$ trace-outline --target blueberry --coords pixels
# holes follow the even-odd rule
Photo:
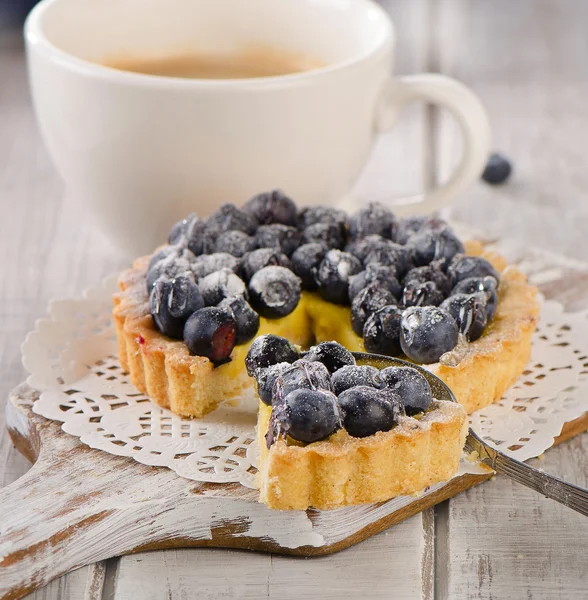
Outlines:
[[[422,266],[427,265],[434,261],[438,261],[443,268],[456,254],[464,252],[464,246],[450,228],[447,227],[440,230],[424,228],[411,238],[406,248],[410,248],[412,260],[416,266]]]
[[[341,304],[348,304],[348,290],[350,277],[360,272],[362,268],[360,261],[351,254],[337,250],[329,250],[321,262],[317,271],[315,279],[321,296],[331,302]]]
[[[323,244],[329,248],[341,249],[345,244],[345,232],[338,224],[322,223],[317,223],[307,227],[303,232],[303,239],[304,243],[318,242]]]
[[[237,325],[231,311],[224,308],[214,307],[205,307],[193,313],[186,322],[184,329],[184,341],[191,355],[208,357],[215,365],[224,363],[230,360],[230,355],[235,345]]]
[[[168,300],[168,307],[169,313],[172,317],[186,320],[194,312],[204,306],[204,302],[198,285],[194,282],[194,278],[192,272],[187,272],[178,276],[172,280]]]
[[[392,293],[386,289],[377,287],[377,285],[371,284],[360,292],[353,300],[351,308],[351,320],[353,331],[360,336],[362,335],[365,322],[375,311],[385,307],[383,306],[398,304]]]
[[[451,296],[441,304],[440,308],[446,311],[456,320],[460,333],[464,334],[467,340],[471,342],[477,340],[482,335],[487,324],[486,302],[483,293],[473,294],[463,294],[459,293]]]
[[[233,296],[241,296],[247,299],[247,289],[243,281],[234,273],[229,269],[225,268],[210,274],[199,280],[199,285],[203,300],[206,306],[217,306],[223,299]]]
[[[222,308],[226,308],[232,311],[234,317],[237,325],[237,334],[236,345],[242,344],[253,338],[258,332],[260,324],[260,319],[258,313],[252,309],[243,296],[232,296],[221,301],[218,306]]]
[[[366,366],[346,365],[334,373],[331,380],[333,391],[336,395],[340,395],[344,391],[350,388],[360,386],[367,386],[377,388],[385,387],[379,376],[379,370],[372,366]]]
[[[242,231],[250,235],[254,235],[258,227],[258,223],[254,216],[232,204],[227,203],[222,205],[217,211],[210,216],[206,222],[207,226],[210,230],[220,233],[231,230],[237,230]]]
[[[282,224],[292,226],[296,226],[297,214],[297,209],[293,200],[286,195],[280,190],[272,190],[274,191],[259,194],[250,199],[245,205],[244,210],[253,215],[260,225],[272,224]]]
[[[283,403],[273,409],[270,421],[270,428],[265,438],[269,448],[277,436],[285,433],[298,442],[311,443],[327,438],[341,428],[342,422],[340,409],[336,397],[332,392],[321,390],[298,389],[288,394]]]
[[[401,278],[412,266],[410,253],[405,246],[391,242],[387,246],[372,250],[365,258],[364,263],[366,266],[370,264],[378,264],[386,266],[394,267],[397,277]]]
[[[373,234],[366,237],[353,240],[348,243],[345,248],[345,251],[351,253],[363,263],[365,262],[367,257],[371,252],[384,251],[389,248],[394,248],[395,244],[388,239],[376,234]]]
[[[158,330],[169,337],[177,339],[182,339],[184,326],[186,319],[173,317],[169,311],[169,298],[172,284],[170,280],[159,279],[154,284],[149,297],[150,312],[154,322]]]
[[[245,281],[249,281],[254,274],[263,268],[269,266],[281,266],[292,270],[292,264],[289,258],[277,248],[260,248],[248,253],[243,257],[241,267],[241,273]]]
[[[191,224],[199,220],[195,213],[191,213],[190,215],[174,224],[169,234],[168,239],[168,244],[172,245],[181,243],[185,239],[187,231]]]
[[[451,261],[447,269],[447,273],[455,285],[461,281],[468,278],[475,277],[482,278],[488,276],[493,277],[498,284],[500,279],[500,275],[487,259],[479,256],[469,256],[461,254],[454,257]]]
[[[313,290],[317,288],[315,277],[316,272],[328,249],[323,244],[317,243],[307,243],[300,246],[292,255],[291,259],[293,272],[301,279],[303,288]]]
[[[205,221],[193,220],[188,225],[185,232],[185,237],[187,241],[188,248],[197,256],[204,254],[213,254],[216,243],[218,232],[208,226]]]
[[[271,406],[274,385],[276,380],[281,374],[292,366],[290,363],[282,362],[264,368],[258,369],[256,374],[257,388],[257,392],[262,402],[267,405]]]
[[[377,389],[366,386],[357,386],[342,392],[338,399],[343,415],[343,424],[349,435],[359,438],[370,436],[380,431],[389,431],[396,425],[403,412],[402,403],[400,397],[389,389]]]
[[[449,226],[444,220],[437,217],[434,217],[422,215],[416,215],[401,219],[398,225],[396,239],[397,243],[403,244],[407,244],[413,235],[425,229],[432,230],[439,230],[444,229]]]
[[[401,322],[401,332],[400,339],[403,352],[412,360],[421,364],[429,364],[437,362],[442,355],[450,351],[456,346],[458,339],[458,327],[454,318],[446,312],[437,307],[411,307],[405,310]]]
[[[482,179],[489,184],[496,185],[504,183],[510,177],[512,170],[511,162],[504,156],[498,153],[492,153],[489,158],[485,168],[482,174]]]
[[[299,278],[287,268],[279,266],[268,266],[255,273],[249,283],[250,300],[253,307],[261,316],[268,318],[278,318],[290,314],[297,306],[301,296],[301,287]]]
[[[429,281],[422,283],[414,281],[409,281],[404,288],[402,299],[402,303],[404,307],[419,306],[437,306],[442,303],[445,297],[433,281]]]
[[[380,377],[385,383],[387,387],[400,396],[405,408],[407,415],[413,415],[428,410],[433,400],[432,392],[429,384],[426,378],[414,368],[406,367],[388,367],[380,371]]]
[[[445,295],[448,295],[452,287],[452,283],[449,277],[443,272],[438,263],[434,263],[429,265],[413,268],[407,273],[404,279],[405,286],[409,282],[425,283],[425,282],[430,281],[434,282],[439,290]]]
[[[377,234],[389,239],[394,239],[398,222],[392,212],[380,203],[370,203],[349,217],[349,230],[351,238],[356,238],[365,237],[372,234]]]
[[[252,343],[245,359],[246,370],[249,376],[254,376],[257,370],[272,365],[283,362],[292,363],[299,359],[299,354],[295,346],[285,338],[270,334],[257,337]]]
[[[155,281],[161,277],[168,279],[172,279],[178,275],[191,270],[192,261],[196,258],[189,249],[182,249],[176,246],[168,246],[172,250],[166,251],[166,256],[162,255],[165,248],[155,254],[150,261],[146,277],[146,283],[148,291],[150,291]]]
[[[206,276],[221,270],[222,269],[228,269],[235,273],[239,272],[241,263],[240,259],[227,253],[213,253],[215,254],[203,255],[194,258],[196,259],[191,263],[191,269],[194,274],[197,281]]]
[[[339,369],[346,365],[355,365],[355,359],[352,353],[343,346],[334,341],[323,342],[311,347],[304,358],[309,361],[317,361],[323,363],[327,368],[330,373],[334,373]]]
[[[364,326],[363,333],[364,344],[366,351],[389,356],[397,356],[402,353],[400,342],[402,311],[399,307],[392,305],[388,305],[374,312],[367,320]]]
[[[225,252],[237,257],[241,257],[247,253],[255,249],[256,245],[255,238],[241,231],[235,230],[230,230],[220,234],[216,240],[215,247],[215,252]]]
[[[329,206],[321,205],[304,207],[298,214],[297,225],[299,229],[303,230],[310,226],[319,223],[338,225],[345,232],[347,228],[347,216],[345,211]]]
[[[473,294],[482,293],[486,301],[486,311],[488,323],[492,320],[495,314],[498,304],[497,283],[494,277],[487,276],[482,278],[476,277],[467,278],[459,282],[454,288],[451,293],[452,295],[459,294]]]
[[[372,287],[385,289],[392,293],[393,296],[398,299],[402,293],[402,289],[396,277],[396,271],[395,267],[386,266],[375,263],[367,266],[365,270],[350,278],[348,296],[351,303],[360,291],[369,286]]]
[[[273,224],[269,225],[263,225],[258,228],[255,238],[258,248],[277,248],[289,257],[299,246],[302,240],[302,235],[296,228],[280,224]]]
[[[281,402],[288,394],[297,389],[314,389],[331,390],[331,381],[329,372],[323,363],[317,362],[312,362],[305,359],[300,359],[290,366],[290,368],[284,371],[276,378],[273,390],[272,402],[273,404]]]

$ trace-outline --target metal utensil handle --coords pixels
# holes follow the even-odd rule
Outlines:
[[[588,517],[588,490],[578,487],[509,457],[486,444],[470,429],[465,446],[466,453],[477,452],[481,462],[496,471],[519,483],[536,491]]]

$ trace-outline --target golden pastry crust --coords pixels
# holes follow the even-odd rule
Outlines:
[[[221,401],[237,396],[245,389],[252,387],[254,381],[246,376],[244,360],[249,344],[237,346],[233,352],[231,362],[215,368],[207,358],[190,355],[183,342],[170,339],[157,330],[150,315],[145,280],[149,257],[143,257],[134,262],[133,268],[123,273],[119,280],[120,292],[114,295],[113,315],[116,327],[121,365],[128,372],[134,385],[158,404],[182,416],[201,417],[217,407]],[[485,256],[501,273],[498,309],[493,320],[480,339],[443,357],[442,363],[424,366],[445,381],[468,413],[496,401],[521,373],[530,356],[532,335],[536,327],[539,310],[535,288],[528,284],[525,277],[516,267],[508,266],[501,256],[484,250],[479,242],[468,242],[466,246],[468,254]],[[276,320],[261,319],[259,334],[272,333],[286,337],[296,344],[307,348],[314,341],[336,340],[353,351],[364,351],[363,342],[351,329],[349,308],[328,303],[313,293],[304,292],[298,307],[289,316]]]
[[[466,411],[459,404],[447,401],[435,401],[432,409],[419,418],[403,417],[395,428],[387,432],[380,432],[365,438],[354,438],[342,429],[327,440],[306,445],[290,445],[283,439],[277,440],[268,451],[264,438],[272,408],[261,404],[258,415],[258,441],[261,452],[258,477],[260,500],[273,509],[290,510],[304,510],[308,508],[329,509],[345,506],[383,501],[401,495],[417,495],[430,485],[451,479],[457,470],[468,427]]]

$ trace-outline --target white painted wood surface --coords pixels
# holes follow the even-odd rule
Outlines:
[[[215,550],[174,550],[140,554],[73,572],[34,594],[37,599],[278,597],[283,598],[513,598],[587,598],[588,524],[581,517],[500,478],[481,486],[356,547],[333,556],[308,560]],[[399,41],[397,72],[415,72],[428,68],[459,77],[478,91],[489,107],[497,145],[515,160],[516,175],[511,186],[494,190],[479,184],[458,203],[457,216],[473,225],[516,236],[586,260],[588,256],[585,148],[588,137],[588,53],[585,33],[588,5],[584,0],[541,1],[475,0],[386,0],[386,5],[396,22]],[[121,266],[121,260],[87,219],[81,207],[63,200],[63,189],[42,147],[31,112],[19,34],[0,30],[0,258],[0,399],[25,377],[20,362],[19,344],[38,316],[45,312],[48,298],[79,294],[84,287]],[[454,130],[433,111],[414,106],[396,130],[383,140],[359,187],[364,197],[383,189],[396,196],[412,192],[448,169],[458,150]],[[588,439],[587,433],[547,453],[542,468],[586,486]],[[10,445],[0,411],[0,486],[13,482],[30,467]],[[422,151],[430,140],[436,140],[435,150]],[[440,169],[432,169],[437,156]]]

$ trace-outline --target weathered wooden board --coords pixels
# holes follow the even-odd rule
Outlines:
[[[489,476],[467,475],[458,478],[418,499],[397,499],[382,503],[331,511],[272,511],[257,501],[257,492],[235,484],[220,485],[192,482],[181,478],[168,469],[144,466],[128,458],[117,457],[86,447],[76,438],[63,433],[59,424],[32,413],[31,404],[39,393],[24,385],[16,389],[8,404],[7,425],[15,445],[35,465],[26,475],[0,492],[0,598],[18,598],[70,570],[115,556],[145,550],[202,546],[235,548],[305,556],[329,554],[357,543],[484,480]],[[588,428],[588,415],[567,425],[558,442]]]

